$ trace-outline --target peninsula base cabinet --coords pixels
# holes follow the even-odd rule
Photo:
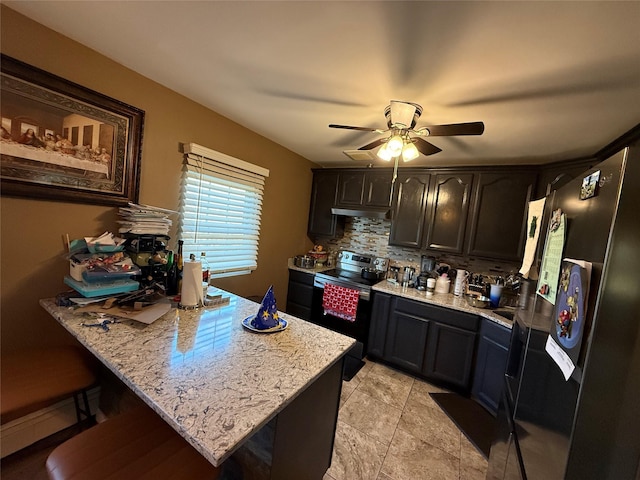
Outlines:
[[[374,293],[368,355],[384,360],[389,364],[418,375],[466,395],[470,391],[475,351],[476,337],[479,326],[478,316],[379,292]]]
[[[475,370],[472,388],[472,397],[479,403],[495,415],[497,412],[503,389],[504,377],[508,355],[508,351],[511,334],[511,329],[483,318],[480,330]]]

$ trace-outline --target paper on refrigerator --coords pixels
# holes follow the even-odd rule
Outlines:
[[[575,369],[575,365],[570,358],[558,344],[553,339],[551,335],[549,335],[545,346],[545,350],[559,367],[565,379],[565,381],[568,380]]]
[[[551,303],[555,305],[562,260],[564,249],[566,225],[566,215],[559,209],[553,212],[550,222],[543,255],[540,274],[537,287],[537,294]]]
[[[527,224],[527,236],[522,266],[519,272],[525,278],[529,278],[530,272],[534,259],[543,217],[544,209],[546,198],[541,199],[529,202]]]

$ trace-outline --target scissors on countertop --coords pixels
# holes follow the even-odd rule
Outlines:
[[[98,313],[96,316],[100,321],[93,323],[88,323],[82,322],[81,325],[85,327],[101,327],[105,331],[110,331],[109,324],[120,323],[120,320],[112,317],[107,317],[106,315]]]

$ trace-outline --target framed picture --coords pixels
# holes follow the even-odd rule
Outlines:
[[[144,115],[144,111],[31,66],[2,54],[1,61],[0,111],[1,115],[0,174],[2,195],[21,196],[107,205],[125,205],[128,201],[138,202],[141,149]]]

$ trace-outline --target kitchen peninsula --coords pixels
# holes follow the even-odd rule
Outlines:
[[[53,299],[40,300],[40,304],[66,329],[137,395],[214,465],[220,465],[242,445],[247,446],[258,438],[266,445],[267,478],[283,480],[304,478],[321,480],[330,464],[340,396],[343,356],[354,344],[353,339],[282,313],[289,326],[284,331],[268,334],[255,333],[242,327],[242,320],[257,313],[259,305],[243,298],[223,292],[231,298],[228,306],[192,310],[173,309],[149,326],[127,320],[110,325],[110,329],[88,328],[81,324],[89,318],[69,308],[56,306]]]

